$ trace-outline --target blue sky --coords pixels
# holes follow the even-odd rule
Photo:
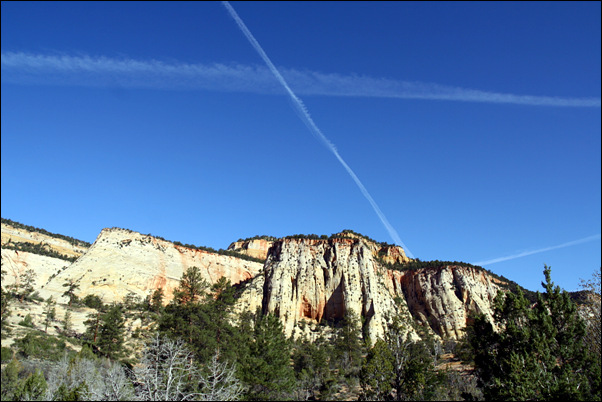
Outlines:
[[[225,249],[233,240],[256,235],[331,234],[346,228],[392,244],[396,235],[415,258],[475,262],[532,290],[539,290],[544,263],[551,266],[553,281],[571,291],[601,266],[601,106],[600,2],[475,3],[387,2],[234,2],[230,3],[302,105],[301,110],[220,2],[2,2],[1,200],[3,217],[92,242],[103,227],[121,227],[187,243]],[[335,155],[340,155],[380,210],[381,217]],[[323,137],[307,122],[308,116]]]

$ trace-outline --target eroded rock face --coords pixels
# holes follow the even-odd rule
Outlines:
[[[428,325],[437,334],[445,338],[458,339],[462,337],[471,312],[482,313],[489,317],[491,322],[494,300],[500,288],[494,279],[481,270],[475,268],[460,266],[444,266],[436,268],[427,268],[402,272],[388,270],[387,286],[391,292],[399,296],[403,296],[413,316],[422,324]]]
[[[149,235],[144,235],[128,229],[103,229],[89,251],[57,276],[51,282],[57,281],[61,284],[70,279],[79,282],[80,297],[90,294],[96,294],[102,297],[104,302],[120,301],[129,291],[144,297],[158,288],[163,288],[166,302],[171,299],[173,290],[178,285],[183,273],[190,267],[195,266],[199,267],[204,278],[211,284],[224,276],[234,284],[255,277],[262,268],[262,264],[201,250],[184,247]]]
[[[347,311],[351,310],[365,319],[364,329],[371,339],[383,338],[388,318],[395,312],[396,308],[393,296],[383,284],[384,270],[376,263],[371,247],[364,241],[356,239],[330,239],[326,240],[304,239],[286,239],[274,243],[265,265],[262,306],[263,312],[277,315],[282,320],[286,334],[296,336],[300,334],[299,324],[303,321],[309,323],[341,319]]]
[[[237,252],[251,257],[256,258],[263,260],[267,258],[268,251],[274,242],[273,241],[260,238],[258,239],[253,239],[241,241],[234,242],[229,245],[228,250]]]
[[[381,264],[383,254],[379,246],[358,238],[333,238],[329,239],[284,239],[275,242],[268,255],[263,275],[250,281],[239,302],[238,310],[262,308],[263,313],[275,314],[282,320],[286,335],[296,337],[306,333],[304,323],[315,324],[325,320],[336,320],[342,318],[346,311],[352,310],[363,318],[365,332],[373,342],[384,337],[389,320],[398,313],[406,313],[441,337],[456,339],[461,338],[471,312],[483,313],[491,317],[494,299],[500,289],[495,280],[479,269],[465,266],[446,266],[420,269],[402,272],[384,268]],[[397,253],[398,258],[407,258],[404,253]]]

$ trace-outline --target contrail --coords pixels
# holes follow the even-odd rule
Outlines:
[[[535,250],[527,251],[512,255],[473,263],[474,265],[483,266],[488,265],[499,262],[515,259],[530,255],[544,252],[576,245],[592,241],[601,239],[601,234],[597,234],[588,237],[576,240],[553,246],[543,248]]]
[[[262,66],[235,64],[209,64],[139,60],[124,58],[94,57],[87,55],[54,55],[1,51],[2,83],[32,85],[63,85],[97,87],[119,86],[125,88],[146,88],[166,90],[205,90],[247,92],[263,94],[282,94],[282,88],[268,68]],[[424,82],[415,82],[353,74],[325,73],[279,67],[279,71],[295,94],[324,96],[452,101],[554,107],[601,107],[601,98],[574,98],[528,95],[495,92]]]
[[[360,180],[350,167],[340,155],[337,149],[315,124],[303,102],[295,94],[291,89],[284,78],[272,62],[249,30],[233,8],[227,1],[222,1],[223,4],[253,47],[264,61],[270,70],[287,92],[304,122],[315,136],[332,152],[354,181],[364,196],[369,202],[396,245],[400,245],[410,258],[414,258],[412,254],[404,244],[398,234],[388,221],[385,216]]]

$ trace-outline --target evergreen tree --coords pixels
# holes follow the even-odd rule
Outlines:
[[[248,387],[246,395],[247,399],[256,400],[277,400],[290,399],[295,385],[294,371],[291,365],[290,344],[284,334],[282,324],[278,318],[272,315],[267,315],[255,318],[250,340],[240,347],[242,347],[239,363],[239,371],[241,379],[245,382]]]
[[[357,378],[362,362],[362,356],[364,352],[364,346],[361,340],[361,321],[358,315],[353,310],[348,310],[339,324],[341,327],[337,329],[334,341],[334,349],[333,351],[335,363],[342,375],[347,378],[353,379]]]
[[[125,320],[121,306],[118,304],[113,304],[105,313],[100,316],[100,322],[98,327],[98,331],[95,343],[101,354],[111,359],[121,359],[124,355],[125,329]]]
[[[78,299],[76,295],[75,296],[75,292],[79,287],[79,283],[72,279],[70,279],[65,282],[62,286],[66,288],[65,292],[61,295],[64,297],[68,297],[69,299],[69,307],[71,307],[73,302],[77,302]]]
[[[389,345],[384,341],[379,339],[374,346],[370,349],[362,366],[360,373],[360,385],[362,389],[361,399],[366,400],[383,400],[390,399],[391,392],[395,377],[394,357],[389,348]]]
[[[468,330],[469,341],[473,349],[477,374],[486,399],[540,400],[551,399],[581,400],[600,399],[600,367],[584,343],[585,325],[568,293],[553,285],[550,267],[544,266],[545,282],[541,282],[546,293],[538,293],[536,305],[531,309],[528,302],[520,290],[516,293],[499,294],[495,309],[494,320],[498,330],[483,316],[479,316]]]
[[[205,290],[208,286],[208,283],[203,279],[199,268],[195,266],[188,268],[181,278],[179,286],[173,291],[174,297],[174,301],[178,304],[187,304],[199,302]]]
[[[49,325],[56,317],[56,310],[55,305],[57,304],[55,303],[51,295],[46,301],[45,308],[44,306],[45,324],[45,330],[44,330],[47,334],[47,329]]]
[[[309,399],[316,400],[314,399],[329,400],[337,389],[337,379],[335,375],[335,371],[330,369],[330,359],[333,349],[329,342],[320,336],[317,340],[313,341],[302,339],[297,340],[294,349],[292,359],[297,381],[296,399],[308,400]]]
[[[3,286],[0,286],[1,296],[1,305],[0,309],[1,325],[1,337],[4,338],[8,334],[10,330],[8,327],[8,318],[11,313],[9,308],[10,304],[10,294],[5,290]],[[6,270],[5,272],[2,268],[1,273],[1,283],[4,283],[4,277],[6,274]],[[0,263],[3,265],[3,258]]]

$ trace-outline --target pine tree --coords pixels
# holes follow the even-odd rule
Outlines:
[[[198,267],[194,266],[189,268],[188,268],[181,278],[179,286],[173,291],[174,297],[174,301],[178,304],[187,304],[199,302],[206,288],[208,287],[208,283],[204,280]]]
[[[341,374],[348,378],[357,378],[362,362],[362,356],[364,352],[364,346],[361,340],[361,329],[360,325],[361,321],[358,315],[354,311],[350,310],[345,313],[340,323],[340,328],[337,329],[334,344],[334,358]]]
[[[553,285],[550,267],[544,266],[545,282],[541,283],[545,290],[543,294],[538,292],[536,305],[532,309],[521,291],[499,295],[495,309],[494,318],[498,330],[482,316],[477,317],[473,325],[469,327],[468,337],[475,356],[476,371],[486,399],[511,399],[515,400],[536,399],[558,399],[577,400],[600,399],[600,366],[595,364],[595,360],[584,344],[585,325],[568,293]]]
[[[75,296],[75,292],[79,287],[79,283],[72,279],[70,279],[65,282],[62,286],[66,288],[65,292],[61,295],[64,297],[68,297],[69,299],[69,307],[71,307],[73,302],[77,302],[78,299],[76,295]]]
[[[393,388],[392,385],[395,379],[394,357],[389,348],[389,345],[383,340],[379,339],[369,351],[363,364],[360,373],[360,385],[362,389],[361,399],[366,400],[383,400],[390,399],[390,395]]]
[[[295,385],[294,371],[290,363],[290,344],[284,334],[282,324],[278,318],[272,315],[267,315],[255,319],[252,332],[252,338],[244,345],[239,362],[239,371],[241,378],[248,387],[246,398],[253,400],[278,400],[289,399]]]
[[[98,328],[98,335],[96,339],[96,345],[99,349],[101,354],[111,359],[119,359],[123,357],[124,353],[125,331],[125,320],[121,306],[118,304],[114,304],[105,313],[100,316],[100,324]]]

